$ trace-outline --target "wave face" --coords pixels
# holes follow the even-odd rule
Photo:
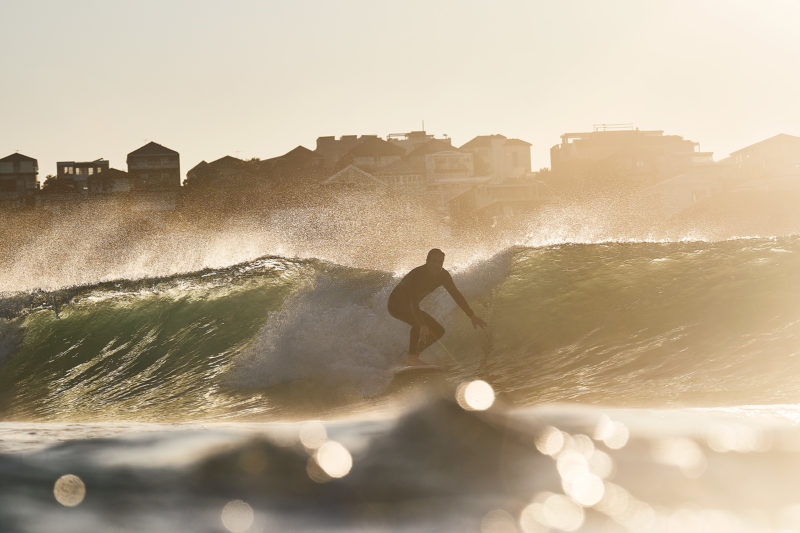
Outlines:
[[[350,409],[394,397],[392,368],[403,360],[408,328],[385,313],[386,298],[398,279],[390,273],[343,267],[320,261],[268,257],[235,266],[158,279],[126,280],[49,292],[35,291],[4,296],[0,303],[0,415],[7,420],[176,420],[287,415],[286,404],[313,409]],[[455,282],[490,327],[475,332],[444,290],[432,294],[423,304],[449,331],[441,343],[424,356],[446,366],[445,380],[454,384],[477,376],[488,380],[509,403],[520,405],[565,401],[619,405],[723,405],[800,402],[800,386],[794,377],[800,366],[800,238],[742,239],[717,242],[569,244],[537,248],[515,247],[454,273]]]

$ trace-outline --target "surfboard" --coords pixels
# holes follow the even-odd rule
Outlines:
[[[420,373],[427,373],[431,372],[444,371],[440,366],[431,364],[427,364],[425,365],[406,365],[399,367],[394,371],[396,375],[404,375]]]

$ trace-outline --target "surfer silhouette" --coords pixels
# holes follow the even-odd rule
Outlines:
[[[429,251],[427,255],[426,264],[415,268],[408,273],[393,290],[388,299],[388,311],[391,316],[411,325],[409,348],[406,364],[410,366],[428,366],[420,357],[421,353],[444,335],[445,329],[432,317],[419,308],[420,300],[442,285],[471,320],[474,328],[485,327],[486,323],[474,314],[461,293],[456,287],[449,272],[443,266],[445,255],[443,251],[435,248]]]

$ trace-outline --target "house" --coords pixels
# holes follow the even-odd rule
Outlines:
[[[712,161],[712,153],[699,151],[699,144],[676,135],[664,135],[663,130],[609,129],[602,125],[589,132],[566,133],[561,136],[561,143],[552,147],[550,153],[553,178],[559,185],[575,185],[583,187],[618,187],[622,185],[645,187],[687,171],[696,164],[705,164]]]
[[[322,156],[301,145],[282,155],[274,158],[264,160],[257,163],[259,174],[278,182],[292,179],[293,182],[320,178],[325,175],[325,162]]]
[[[112,168],[107,168],[106,170],[89,175],[87,182],[89,196],[106,195],[116,195],[130,192],[132,188],[132,183],[130,175],[126,172]]]
[[[446,180],[468,179],[474,176],[474,162],[472,153],[462,151],[454,148],[450,148],[432,153],[426,154],[425,159],[426,174],[430,182]]]
[[[408,153],[412,152],[420,146],[434,140],[441,141],[450,146],[451,142],[449,138],[445,137],[441,139],[435,139],[435,135],[429,134],[423,130],[404,133],[394,133],[387,135],[387,141],[404,149]]]
[[[36,201],[38,166],[37,160],[19,153],[15,153],[0,159],[0,207],[13,207],[34,206]]]
[[[151,142],[128,154],[126,159],[133,190],[138,191],[177,191],[181,184],[179,154],[173,150],[154,142]]]
[[[90,177],[109,170],[109,161],[101,158],[90,162],[63,161],[57,162],[57,170],[56,179],[58,182],[58,190],[77,192],[86,195],[89,189],[88,182]]]
[[[436,169],[441,170],[440,174],[451,176],[447,171],[451,166],[453,170],[457,168],[471,176],[471,155],[461,153],[452,146],[449,139],[435,139],[431,138],[422,143],[418,143],[416,147],[399,160],[376,171],[376,174],[390,185],[398,188],[405,189],[409,192],[419,192],[426,189],[437,177]],[[463,163],[460,166],[452,161],[454,157]]]
[[[351,188],[372,189],[378,187],[406,194],[415,194],[430,193],[434,196],[439,194],[445,189],[449,195],[455,194],[450,186],[463,179],[472,180],[472,155],[451,146],[449,139],[430,139],[420,144],[408,154],[403,148],[379,139],[367,141],[353,150],[341,160],[350,162],[346,166],[325,180],[322,185],[346,185]],[[437,185],[442,180],[449,185],[442,190]]]
[[[490,177],[492,181],[501,182],[510,178],[518,178],[530,173],[531,169],[530,143],[517,139],[509,139],[502,135],[496,134],[476,137],[460,147],[460,151],[472,153],[473,157],[475,174]]]
[[[734,174],[741,187],[756,190],[775,190],[800,189],[800,137],[784,134],[779,134],[730,153],[730,159],[735,169]]]
[[[399,160],[406,155],[406,151],[402,148],[377,137],[371,137],[366,139],[358,144],[348,152],[338,161],[337,166],[341,168],[351,164],[365,170],[372,171],[385,167]]]
[[[333,136],[323,136],[317,138],[315,153],[320,159],[324,167],[329,168],[333,168],[344,155],[361,143],[369,139],[376,139],[378,135],[361,135],[360,137],[356,135],[342,135],[338,140]]]
[[[191,188],[213,186],[222,180],[227,180],[242,173],[245,166],[245,161],[232,156],[227,155],[209,163],[203,160],[187,172],[184,184],[187,188]]]
[[[343,190],[376,191],[384,191],[388,188],[388,184],[383,180],[371,173],[351,164],[335,173],[323,181],[321,185]]]
[[[641,197],[644,205],[664,219],[669,219],[699,204],[706,203],[725,194],[731,190],[733,183],[731,179],[731,171],[733,166],[728,159],[720,162],[711,162],[695,165],[683,172],[674,176],[658,182],[641,190]]]

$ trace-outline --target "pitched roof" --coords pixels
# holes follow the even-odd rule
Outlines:
[[[511,139],[507,140],[506,144],[519,144],[529,146],[531,146],[531,143],[525,141],[520,139],[514,138],[515,139]]]
[[[127,157],[136,156],[168,155],[179,155],[177,152],[154,142],[149,142],[149,143],[129,153]]]
[[[0,161],[6,161],[10,162],[17,161],[32,161],[36,162],[37,160],[19,153],[15,153],[0,159]]]
[[[202,161],[193,167],[188,171],[187,170],[187,175],[191,173],[195,172],[209,165],[205,160],[202,160]]]
[[[243,160],[237,158],[232,156],[227,155],[207,164],[213,167],[235,166],[243,163]]]
[[[354,178],[361,182],[374,183],[379,185],[386,186],[386,183],[374,175],[351,164],[340,170],[329,177],[322,182],[325,185],[333,184],[342,181],[346,183],[348,181],[352,182]]]
[[[288,158],[301,157],[306,157],[310,155],[313,155],[313,151],[301,145],[299,145],[280,157]]]
[[[87,178],[91,181],[104,180],[122,178],[128,178],[131,176],[126,172],[118,169],[112,168],[108,168],[102,172],[88,176],[90,177]]]
[[[504,140],[508,139],[504,136],[499,134],[495,134],[493,135],[489,135],[477,136],[471,140],[460,147],[460,149],[469,149],[483,147],[491,145],[491,141],[497,139]]]
[[[119,169],[110,168],[99,174],[95,174],[95,176],[100,176],[108,178],[123,178],[131,176],[127,172]]]
[[[790,135],[782,133],[769,138],[740,149],[731,153],[730,155],[738,154],[744,152],[755,150],[769,144],[784,143],[796,143],[800,146],[800,137]]]

